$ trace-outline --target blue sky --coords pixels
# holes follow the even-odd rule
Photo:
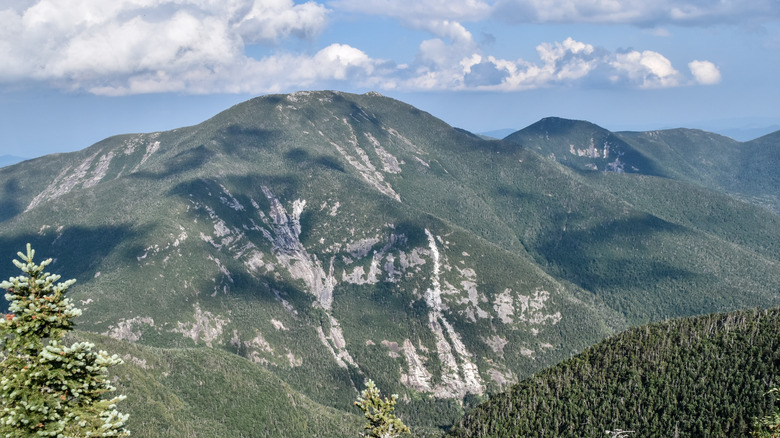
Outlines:
[[[313,0],[0,0],[0,153],[28,157],[81,149],[113,134],[165,130],[197,123],[232,105],[258,95],[317,89],[331,89],[360,93],[373,90],[416,106],[455,126],[477,132],[509,128],[519,129],[547,116],[585,119],[612,130],[648,130],[683,126],[727,133],[737,128],[780,129],[780,0]]]

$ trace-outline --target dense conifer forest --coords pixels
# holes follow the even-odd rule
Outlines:
[[[780,309],[754,310],[679,319],[637,327],[605,340],[570,359],[514,386],[510,391],[493,397],[461,420],[450,433],[458,437],[500,437],[515,436],[538,437],[567,437],[603,436],[609,431],[631,431],[627,436],[660,437],[693,436],[741,437],[749,435],[755,418],[770,414],[775,408],[776,401],[766,392],[778,383],[777,377],[780,370]]]

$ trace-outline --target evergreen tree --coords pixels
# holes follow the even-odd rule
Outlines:
[[[780,410],[776,409],[772,414],[761,418],[754,421],[754,428],[752,435],[757,438],[776,438],[780,437]],[[776,387],[771,389],[768,393],[775,393],[780,392],[780,387]]]
[[[12,261],[24,274],[0,283],[0,288],[8,290],[5,296],[9,303],[9,313],[0,319],[0,410],[0,436],[10,438],[34,436],[66,438],[73,437],[114,437],[130,435],[124,426],[128,416],[115,410],[115,403],[125,397],[103,398],[103,394],[115,390],[105,376],[108,367],[123,362],[116,355],[110,356],[104,351],[94,352],[92,343],[78,342],[66,347],[61,342],[67,331],[72,330],[72,319],[82,313],[63,295],[75,280],[56,283],[61,276],[44,272],[44,268],[53,260],[48,259],[37,265],[33,262],[34,250],[27,244],[27,254],[18,253],[20,260]]]
[[[364,428],[367,432],[364,436],[375,438],[393,438],[405,433],[410,433],[409,428],[399,419],[395,416],[394,411],[398,396],[394,394],[390,397],[381,398],[379,390],[372,380],[368,380],[366,388],[354,404],[363,411],[365,417],[368,421]]]

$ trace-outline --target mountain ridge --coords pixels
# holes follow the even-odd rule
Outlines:
[[[400,394],[399,414],[414,427],[447,426],[480,398],[568,357],[616,331],[650,320],[730,309],[779,304],[780,227],[761,227],[779,221],[773,213],[709,189],[657,176],[595,172],[565,166],[543,153],[545,144],[481,139],[404,103],[375,94],[358,95],[334,92],[302,92],[259,97],[235,106],[198,125],[162,132],[113,136],[75,153],[40,158],[1,169],[0,248],[16,249],[29,242],[45,257],[54,257],[57,273],[79,279],[72,297],[84,306],[83,330],[141,346],[175,349],[214,348],[263,368],[315,403],[348,413],[364,379],[371,378],[384,390]],[[637,146],[591,125],[585,134],[600,133],[627,151]],[[686,199],[662,196],[669,189],[687,191]],[[716,221],[705,221],[714,211],[721,212]],[[0,264],[0,276],[11,269]]]
[[[697,129],[680,128],[639,132],[630,131],[612,132],[589,122],[549,117],[507,136],[503,140],[521,144],[532,144],[537,151],[569,167],[582,171],[603,171],[637,173],[684,181],[713,190],[726,193],[776,212],[780,211],[780,201],[776,195],[780,184],[772,171],[778,162],[778,150],[780,131],[768,134],[753,140],[741,142],[722,135]]]

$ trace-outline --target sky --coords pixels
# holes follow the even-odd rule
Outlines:
[[[161,131],[196,124],[235,104],[265,94],[327,89],[358,93],[373,91],[407,102],[459,128],[477,132],[522,128],[548,116],[587,120],[614,131],[689,127],[746,137],[780,129],[780,0],[136,0],[0,0],[0,153],[30,158],[46,154],[79,150],[114,134]]]

